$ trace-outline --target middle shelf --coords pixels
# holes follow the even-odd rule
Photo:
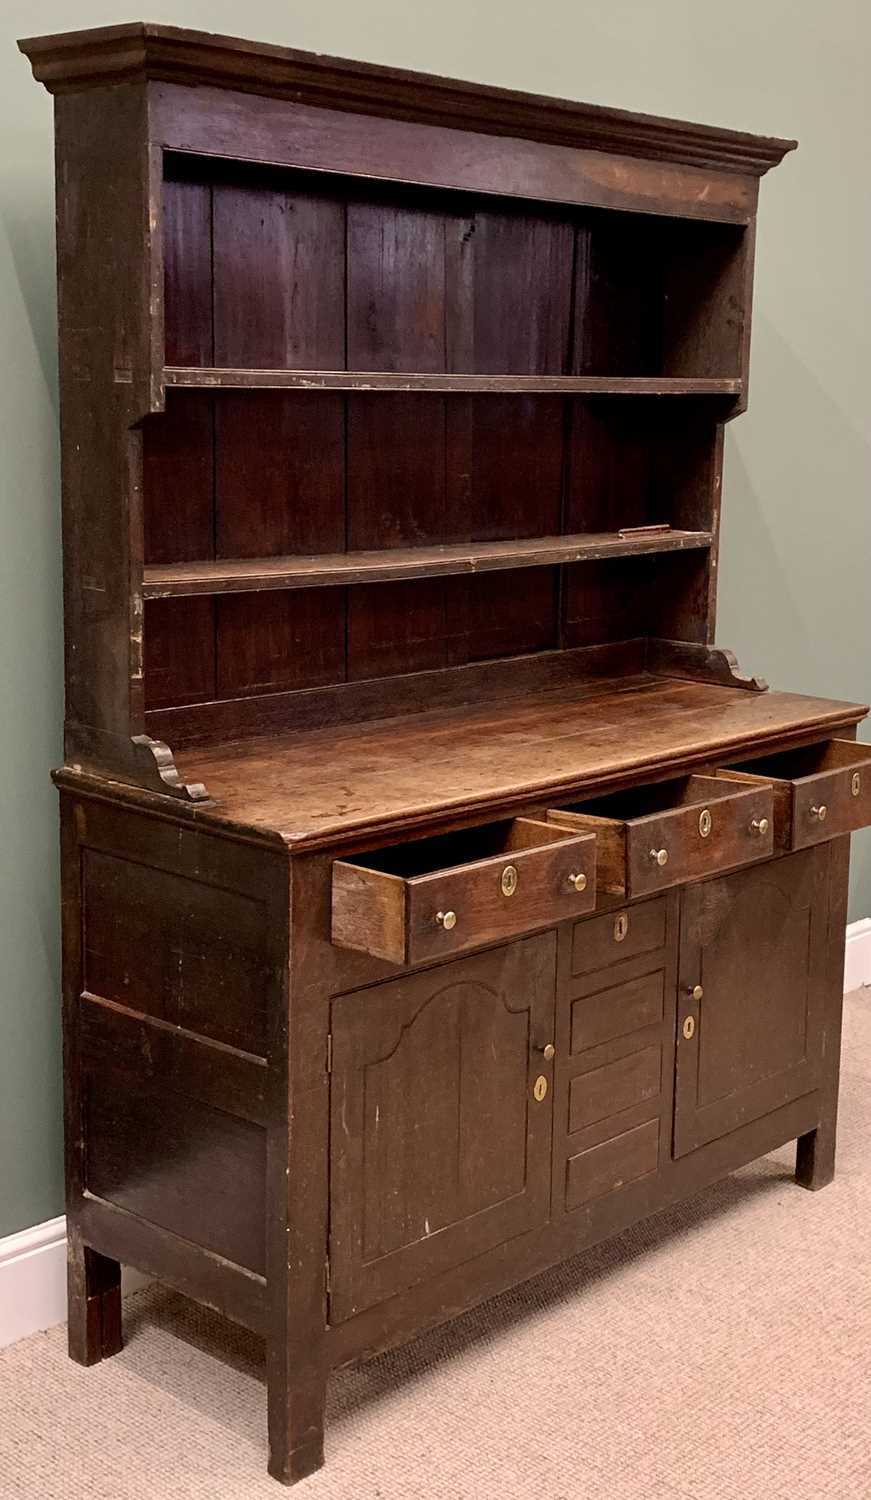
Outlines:
[[[544,566],[626,556],[705,549],[712,545],[712,532],[649,527],[604,533],[588,533],[371,551],[243,559],[213,559],[145,566],[143,594],[146,599],[358,584]]]

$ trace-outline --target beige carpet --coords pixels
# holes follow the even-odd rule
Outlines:
[[[839,1176],[824,1192],[808,1195],[790,1182],[791,1151],[763,1160],[682,1208],[659,1217],[404,1349],[334,1378],[328,1412],[327,1466],[295,1492],[315,1500],[652,1500],[871,1500],[871,991],[847,1002]],[[62,1328],[32,1338],[0,1354],[0,1495],[5,1500],[164,1500],[254,1500],[284,1493],[265,1473],[263,1354],[258,1340],[160,1288],[131,1297],[126,1307],[127,1346],[120,1356],[88,1372],[66,1361]]]

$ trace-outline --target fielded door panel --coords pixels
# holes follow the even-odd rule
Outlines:
[[[552,1062],[543,1052],[553,1040],[556,935],[551,932],[340,997],[332,1004],[330,1321],[339,1321],[546,1221],[550,1209]]]
[[[677,1034],[674,1152],[679,1157],[816,1088],[818,1078],[826,971],[828,853],[824,846],[687,888],[682,897]]]

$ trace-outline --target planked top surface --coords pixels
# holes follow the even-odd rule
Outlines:
[[[213,748],[196,747],[177,752],[176,761],[184,781],[204,781],[215,805],[196,810],[197,821],[225,821],[280,838],[290,845],[317,846],[364,838],[389,827],[398,833],[428,820],[508,808],[603,785],[642,772],[659,779],[668,771],[765,750],[774,743],[829,734],[856,724],[868,710],[861,705],[779,692],[759,692],[646,675],[603,681],[502,703],[442,710],[389,720],[251,739]]]

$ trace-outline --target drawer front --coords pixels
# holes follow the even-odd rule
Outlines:
[[[571,1156],[566,1165],[566,1209],[571,1210],[586,1202],[616,1191],[656,1171],[659,1159],[660,1120],[656,1118]]]
[[[541,848],[511,851],[464,867],[421,876],[408,881],[407,908],[407,961],[413,964],[549,925],[593,909],[596,897],[596,836],[584,833]]]
[[[648,1105],[659,1097],[661,1087],[662,1046],[656,1043],[574,1076],[569,1084],[569,1134],[574,1134],[611,1116],[617,1115],[635,1106]]]
[[[571,971],[573,975],[592,973],[609,965],[662,949],[666,940],[667,898],[663,897],[632,908],[616,911],[580,922],[573,928]]]
[[[825,840],[853,832],[871,825],[871,764],[857,759],[856,763],[796,780],[793,791],[790,847],[796,850],[812,846]]]
[[[708,803],[676,808],[626,823],[626,894],[637,896],[767,858],[773,854],[773,796],[770,785],[746,788]]]
[[[756,767],[753,762],[718,770],[717,776],[745,786],[771,786],[773,795],[775,847],[783,851],[800,850],[871,825],[871,746],[852,741],[831,740],[818,745],[776,755],[768,762],[763,758]],[[818,770],[808,766],[808,758],[817,762]]]
[[[663,1021],[665,1001],[665,970],[658,969],[653,972],[577,999],[573,1002],[571,1010],[571,1037],[570,1046],[572,1055]]]

